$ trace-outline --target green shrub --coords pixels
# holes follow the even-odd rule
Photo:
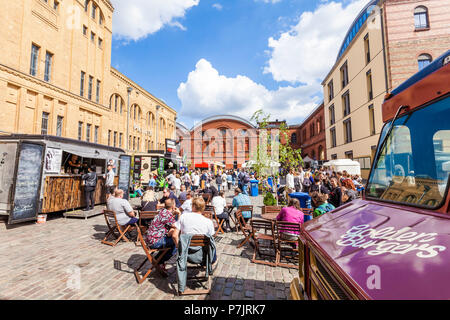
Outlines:
[[[276,204],[276,200],[274,196],[271,192],[267,192],[264,197],[264,198],[263,202],[265,206],[275,206]]]

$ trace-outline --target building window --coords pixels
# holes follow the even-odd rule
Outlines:
[[[330,125],[334,125],[335,123],[335,111],[334,104],[330,106],[329,109]]]
[[[333,160],[337,160],[337,154],[333,154],[332,156],[331,154],[331,159]]]
[[[330,102],[334,97],[334,89],[333,80],[331,80],[328,84],[328,96]]]
[[[330,129],[331,147],[333,148],[337,146],[336,139],[336,128],[334,127]]]
[[[58,116],[57,119],[56,135],[61,137],[62,135],[63,126],[63,122],[64,118],[62,116]]]
[[[96,8],[97,8],[95,4],[93,2],[92,7],[91,17],[95,20],[96,18]]]
[[[342,99],[343,113],[344,117],[350,114],[350,100],[349,91],[347,91],[347,92],[343,94]]]
[[[45,112],[43,112],[42,115],[42,119],[41,134],[43,135],[47,135],[48,133],[48,127],[49,113]]]
[[[104,41],[100,38],[98,38],[98,47],[101,48],[102,48],[103,42]]]
[[[311,123],[310,126],[310,136],[311,138],[314,137],[315,133],[315,128],[314,123]]]
[[[119,147],[122,148],[123,134],[124,133],[120,133],[119,136]]]
[[[97,126],[95,126],[94,131],[94,143],[98,143],[98,139],[99,127]]]
[[[415,25],[415,29],[428,29],[429,27],[428,10],[427,8],[423,6],[418,6],[420,7],[415,8],[414,15]]]
[[[111,130],[108,130],[108,146],[112,145],[111,144]]]
[[[81,71],[80,89],[80,96],[84,96],[84,92],[85,78],[85,72]]]
[[[53,9],[57,11],[59,6],[59,2],[55,0],[54,3],[53,8],[55,8]]]
[[[305,143],[307,138],[306,139],[307,135],[306,130],[305,128],[303,131],[303,143]]]
[[[96,89],[96,102],[99,103],[100,101],[100,95],[101,81],[99,80],[97,80]]]
[[[351,123],[351,119],[349,118],[343,122],[344,126],[344,133],[345,143],[349,143],[352,142],[352,132]]]
[[[80,140],[82,140],[83,128],[83,122],[79,122],[78,125],[78,140],[82,141]]]
[[[102,14],[100,12],[99,23],[101,26],[103,23],[104,18]]]
[[[291,142],[292,144],[296,144],[297,142],[297,134],[295,133],[294,132],[291,136]]]
[[[428,54],[421,54],[418,59],[419,72],[421,70],[432,62],[432,57]]]
[[[133,137],[133,149],[131,150],[136,150],[136,137]]]
[[[372,77],[371,70],[369,70],[366,74],[367,91],[368,95],[368,101],[372,100],[373,98],[373,88]]]
[[[40,49],[37,45],[33,44],[32,43],[31,53],[30,72],[30,73],[32,76],[36,76],[37,75],[38,61],[39,49]]]
[[[346,153],[345,151],[345,156],[348,160],[349,159],[353,160],[353,151],[348,151]]]
[[[88,89],[88,99],[91,100],[92,100],[92,91],[93,81],[93,77],[91,76],[89,76]]]
[[[91,124],[87,124],[86,127],[86,141],[89,142],[91,141]]]
[[[367,64],[369,63],[371,59],[370,54],[370,50],[369,35],[367,34],[364,38],[364,47],[365,51],[366,63]]]
[[[349,82],[348,77],[348,66],[346,61],[342,67],[341,68],[340,70],[341,74],[342,88],[343,90],[348,83]]]
[[[45,68],[44,79],[45,81],[49,82],[51,79],[51,71],[53,54],[46,52]]]
[[[374,109],[374,105],[370,105],[369,108],[369,115],[370,129],[370,133],[371,135],[375,135],[376,133],[375,120]]]
[[[95,33],[93,32],[91,32],[91,40],[94,44],[95,40]]]
[[[88,11],[89,0],[85,0],[84,8],[85,12],[89,12]]]
[[[88,30],[87,26],[83,25],[83,35],[86,36],[87,36],[87,32]]]
[[[140,145],[141,147],[140,141],[140,137],[138,137],[137,140],[137,151],[140,151]]]
[[[114,132],[113,141],[113,146],[116,147],[117,145],[117,132]]]

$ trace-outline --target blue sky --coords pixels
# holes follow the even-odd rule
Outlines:
[[[322,99],[321,81],[335,61],[338,48],[350,24],[367,0],[213,0],[112,0],[115,8],[113,23],[113,43],[111,64],[158,98],[162,99],[179,113],[178,120],[190,128],[197,121],[214,114],[234,114],[248,118],[258,109],[262,108],[274,118],[285,119],[290,123],[300,123]]]

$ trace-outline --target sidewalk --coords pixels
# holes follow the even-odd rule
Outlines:
[[[29,223],[6,228],[4,223],[0,221],[0,299],[52,299],[64,300],[68,299],[157,300],[183,299],[244,300],[287,299],[289,295],[289,286],[292,279],[298,275],[298,270],[292,269],[278,268],[251,263],[253,249],[248,244],[239,249],[235,248],[243,238],[243,234],[231,233],[218,236],[216,240],[218,257],[216,269],[212,279],[212,291],[210,295],[177,297],[175,294],[176,282],[175,256],[168,262],[169,277],[165,279],[155,272],[142,284],[138,286],[132,270],[138,267],[145,257],[143,250],[132,243],[121,242],[114,248],[100,243],[107,230],[103,216],[92,217],[87,220],[82,219],[64,218],[60,216],[50,216],[44,225]],[[262,204],[262,197],[251,198],[255,206]],[[254,214],[258,216],[260,212],[259,206]]]

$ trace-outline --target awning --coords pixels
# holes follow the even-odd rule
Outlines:
[[[55,148],[60,149],[65,152],[73,154],[84,158],[99,159],[110,160],[114,160],[118,161],[121,153],[111,151],[99,148],[88,148],[72,144],[61,143],[59,142],[47,141],[47,147]]]

